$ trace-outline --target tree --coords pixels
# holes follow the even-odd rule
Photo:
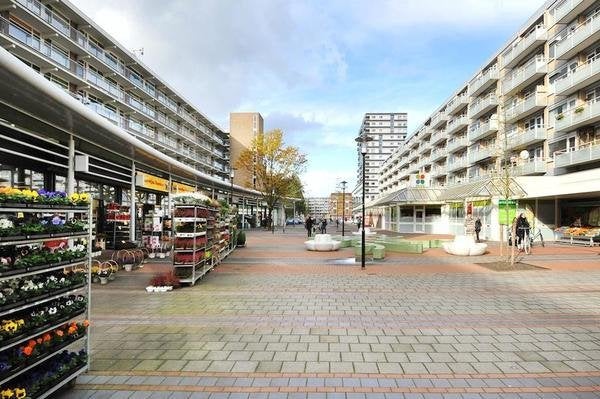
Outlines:
[[[236,168],[251,171],[256,178],[256,189],[261,192],[268,208],[268,217],[272,222],[272,211],[277,203],[283,198],[292,196],[298,193],[298,186],[301,193],[301,183],[298,177],[303,170],[307,161],[305,155],[301,153],[297,147],[285,145],[283,138],[284,134],[281,129],[275,129],[270,131],[257,134],[250,147],[242,152],[236,163]],[[246,185],[251,186],[252,182],[248,181]]]

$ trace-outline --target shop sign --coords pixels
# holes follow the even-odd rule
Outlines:
[[[168,180],[142,172],[136,172],[136,185],[144,188],[153,190],[157,191],[168,192]]]
[[[472,201],[473,206],[476,207],[483,207],[490,206],[491,204],[491,200],[487,199],[489,200],[484,200]]]
[[[500,199],[499,202],[499,213],[498,211],[499,219],[499,224],[502,225],[511,224],[513,219],[516,217],[517,209],[517,200],[504,200]]]
[[[195,187],[191,186],[181,183],[176,182],[172,182],[171,191],[173,193],[174,193],[195,192],[197,192],[196,191]]]

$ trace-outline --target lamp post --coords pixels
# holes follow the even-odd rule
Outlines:
[[[230,174],[231,187],[230,196],[230,205],[233,205],[233,187],[235,172],[234,174],[235,169],[232,168]]]
[[[361,254],[361,269],[365,269],[365,257],[366,253],[365,246],[365,185],[365,156],[367,153],[367,143],[374,139],[364,134],[356,138],[355,141],[360,144],[360,150],[362,157],[362,212],[361,225],[362,231]]]
[[[342,237],[343,237],[345,232],[344,228],[345,220],[345,190],[347,182],[348,181],[343,181],[341,182],[342,188]]]
[[[270,221],[272,230],[272,234],[274,234],[275,227],[274,224],[274,219],[273,215],[274,207],[275,203],[273,203],[273,209],[271,210]],[[275,195],[275,191],[273,188],[272,190],[272,199],[274,200]]]

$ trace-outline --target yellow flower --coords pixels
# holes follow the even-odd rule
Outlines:
[[[0,187],[0,194],[9,194],[11,190],[11,187]]]
[[[72,202],[78,202],[80,198],[78,193],[72,193],[69,198]]]
[[[10,188],[8,192],[8,194],[13,195],[23,194],[22,193],[22,191],[18,189],[14,188]]]
[[[89,202],[90,198],[89,194],[87,193],[80,193],[79,196],[81,201],[85,202]]]

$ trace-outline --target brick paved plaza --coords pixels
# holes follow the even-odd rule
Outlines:
[[[299,226],[284,233],[249,232],[248,247],[240,249],[196,286],[168,293],[146,293],[143,289],[154,270],[169,268],[165,265],[152,264],[132,273],[119,272],[118,279],[107,286],[93,286],[92,372],[80,377],[75,388],[62,394],[60,398],[208,398],[213,399],[278,398],[429,398],[600,397],[600,257],[597,249],[565,247],[539,248],[525,261],[548,268],[531,271],[493,272],[474,263],[495,260],[490,255],[475,259],[449,258],[436,249],[421,255],[393,255],[363,271],[343,261],[353,255],[348,249],[333,253],[310,253],[303,251],[304,231]]]

